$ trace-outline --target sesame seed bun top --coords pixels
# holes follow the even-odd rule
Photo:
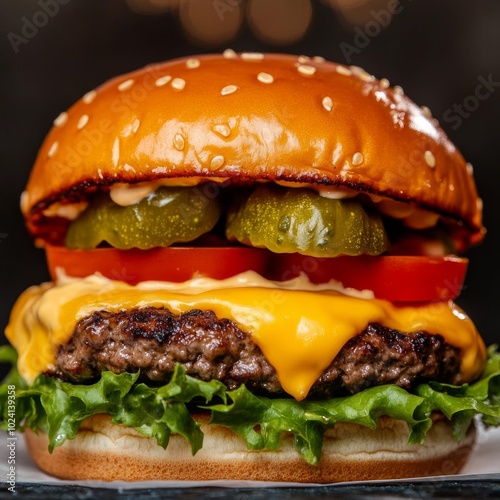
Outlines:
[[[230,179],[237,183],[258,180],[283,181],[340,186],[418,205],[452,219],[462,226],[466,244],[482,240],[481,208],[471,169],[426,108],[421,108],[406,97],[400,87],[390,87],[386,79],[378,80],[359,68],[343,66],[315,58],[227,51],[223,54],[180,59],[158,64],[118,77],[87,93],[68,110],[57,117],[40,150],[22,199],[22,210],[31,233],[41,241],[55,239],[53,233],[58,231],[57,217],[47,216],[47,208],[56,203],[71,203],[82,200],[97,189],[106,189],[114,183],[133,183],[164,178]]]

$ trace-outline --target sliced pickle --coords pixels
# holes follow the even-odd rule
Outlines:
[[[352,199],[340,200],[322,197],[314,191],[308,189],[296,188],[289,189],[274,185],[266,184],[255,189],[248,198],[233,205],[229,211],[226,229],[226,238],[238,240],[242,243],[256,247],[265,247],[276,253],[291,253],[295,252],[317,257],[332,257],[340,255],[358,255],[362,254],[379,255],[388,248],[388,239],[381,218],[376,214],[367,212],[360,203]]]
[[[124,249],[135,248],[146,249],[161,246],[169,246],[174,243],[191,241],[211,230],[219,220],[222,210],[220,196],[210,197],[206,195],[202,186],[196,187],[161,187],[135,204],[123,207],[114,203],[107,194],[99,195],[79,217],[70,224],[66,239],[66,246],[70,248],[91,249],[105,241],[115,248]]]

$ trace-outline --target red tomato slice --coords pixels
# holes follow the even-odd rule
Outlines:
[[[154,280],[177,282],[183,282],[198,274],[217,279],[224,279],[248,270],[252,270],[265,275],[268,259],[268,252],[262,249],[242,247],[179,247],[157,248],[146,250],[133,249],[127,250],[120,250],[112,248],[100,248],[92,250],[70,250],[64,247],[54,246],[46,246],[46,254],[49,270],[53,280],[56,276],[56,268],[63,268],[68,276],[79,277],[84,277],[97,272],[108,278],[135,284],[141,281]]]
[[[296,254],[275,254],[273,258],[272,280],[288,280],[302,273],[306,274],[312,283],[325,283],[332,279],[342,282],[345,287],[351,287],[360,290],[366,289],[374,291],[375,297],[395,302],[415,302],[452,299],[459,295],[464,281],[468,260],[452,256],[442,257],[414,256],[382,256],[378,257],[364,256],[355,257],[317,258]]]
[[[83,277],[98,272],[109,278],[135,284],[141,281],[154,280],[177,282],[185,281],[198,274],[217,279],[224,279],[248,270],[253,270],[270,279],[281,281],[293,278],[302,273],[308,276],[312,283],[324,283],[334,279],[340,281],[346,287],[372,290],[376,297],[394,302],[418,302],[453,299],[459,294],[463,284],[468,263],[467,259],[455,257],[407,256],[355,257],[318,258],[295,254],[273,254],[263,249],[244,247],[181,247],[155,248],[150,250],[102,248],[91,250],[72,250],[57,246],[46,246],[46,254],[51,277],[55,279],[57,267],[63,268],[68,276]]]

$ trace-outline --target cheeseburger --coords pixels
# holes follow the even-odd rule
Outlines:
[[[253,480],[321,483],[457,473],[472,450],[478,418],[488,425],[500,424],[500,356],[485,347],[470,318],[453,302],[461,289],[468,261],[456,255],[483,239],[481,208],[471,169],[426,108],[420,108],[385,79],[378,80],[358,67],[335,64],[316,57],[229,52],[161,63],[116,78],[91,91],[57,117],[39,153],[20,203],[27,226],[37,245],[45,249],[53,281],[27,289],[15,305],[5,334],[17,353],[5,347],[1,355],[16,362],[5,384],[17,388],[16,416],[33,460],[45,472],[67,479],[137,480]],[[8,428],[7,387],[2,394],[4,428]]]

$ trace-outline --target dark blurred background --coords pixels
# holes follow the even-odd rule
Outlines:
[[[468,252],[471,262],[465,288],[458,302],[472,317],[488,343],[500,341],[496,322],[499,273],[498,259],[500,179],[500,1],[440,0],[206,0],[0,0],[0,265],[0,331],[6,326],[10,309],[18,295],[28,286],[48,279],[43,251],[35,249],[24,227],[19,208],[19,198],[38,150],[55,117],[83,95],[110,77],[156,61],[203,52],[219,52],[228,47],[241,51],[269,51],[322,56],[331,60],[361,66],[379,78],[387,77],[393,85],[398,83],[417,104],[429,106],[434,115],[474,168],[479,191],[484,200],[487,237],[484,243]]]

